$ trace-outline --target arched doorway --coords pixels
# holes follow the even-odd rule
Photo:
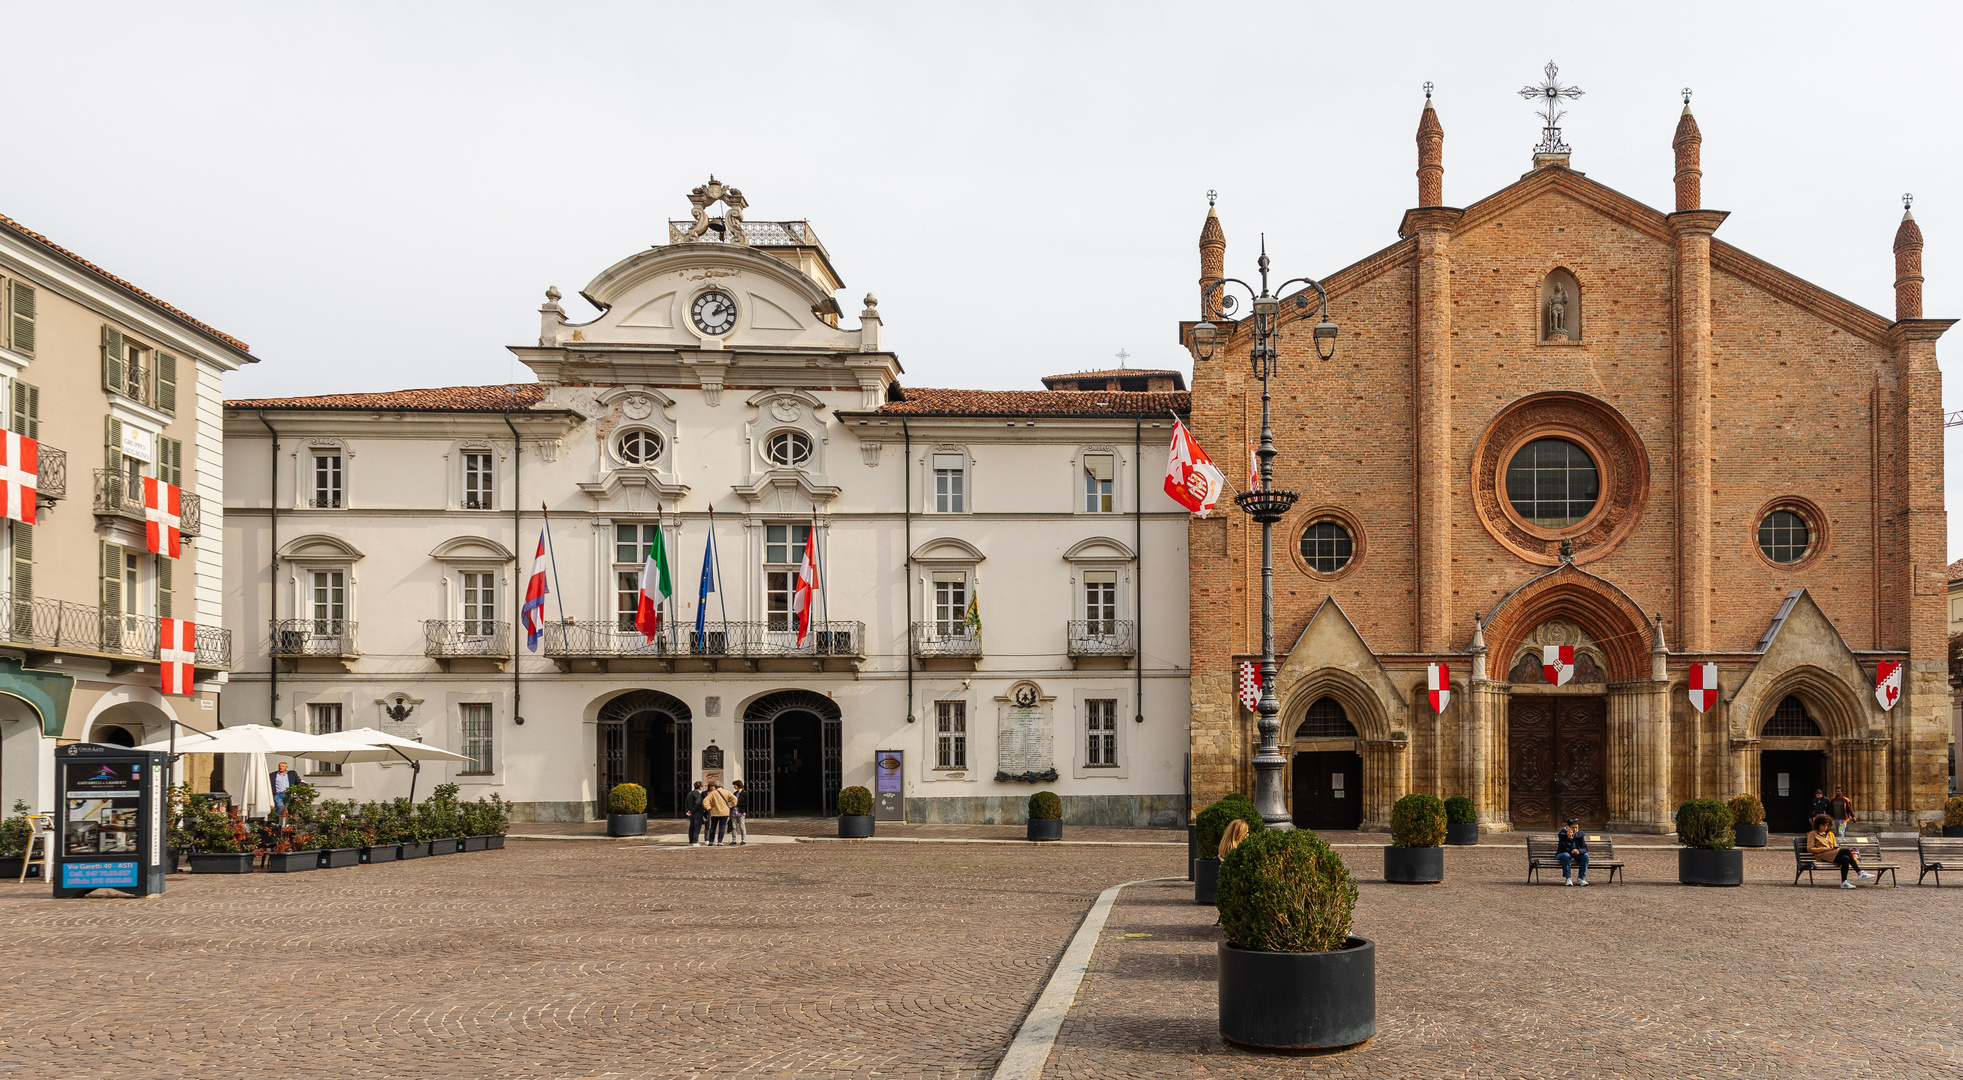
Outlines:
[[[765,695],[749,705],[744,714],[744,762],[745,800],[753,816],[835,816],[841,777],[841,712],[831,698],[806,690],[789,690]]]
[[[1797,833],[1808,831],[1813,795],[1825,787],[1825,750],[1806,748],[1814,739],[1824,748],[1824,733],[1798,696],[1789,695],[1782,699],[1760,731],[1761,747],[1769,743],[1780,748],[1763,748],[1760,754],[1760,790],[1768,827],[1772,832]],[[1807,740],[1796,745],[1788,740]]]
[[[90,742],[125,747],[134,747],[138,745],[138,741],[134,733],[124,726],[116,724],[97,724]]]
[[[1296,826],[1313,830],[1355,830],[1361,825],[1363,802],[1361,757],[1354,748],[1357,732],[1340,703],[1327,695],[1313,702],[1293,735],[1298,748],[1293,761],[1293,815]],[[1350,740],[1347,744],[1323,740]]]
[[[691,783],[692,713],[687,705],[671,695],[653,690],[639,690],[609,700],[598,713],[601,797],[617,783],[634,782],[647,789],[649,815],[680,816]]]

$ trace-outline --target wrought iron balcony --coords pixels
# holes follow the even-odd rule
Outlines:
[[[544,653],[557,660],[605,660],[642,658],[668,660],[693,658],[706,660],[737,659],[750,661],[773,658],[843,658],[857,661],[865,657],[864,625],[857,621],[833,621],[814,623],[800,645],[795,629],[786,621],[740,622],[708,621],[699,635],[691,623],[669,624],[651,641],[637,629],[603,621],[569,621],[545,626]]]
[[[94,513],[100,516],[112,516],[143,522],[146,516],[142,478],[133,478],[118,470],[99,469],[94,471]],[[197,537],[201,530],[201,498],[187,491],[180,491],[179,531],[183,537]]]
[[[312,657],[323,658],[352,658],[358,655],[356,643],[356,622],[347,620],[325,619],[287,619],[273,622],[270,652],[275,657],[292,659]]]
[[[138,660],[157,660],[159,655],[160,621],[157,617],[131,615],[50,598],[34,598],[27,600],[12,599],[4,602],[9,616],[0,627],[0,637],[17,646],[55,651],[96,654]],[[229,669],[231,657],[231,632],[223,627],[196,624],[193,665],[200,668]]]
[[[979,627],[960,621],[928,621],[912,623],[912,653],[917,659],[950,658],[969,659],[978,658],[982,653],[981,631]]]
[[[1072,657],[1132,657],[1136,652],[1132,621],[1127,620],[1072,620],[1067,623],[1067,652]]]
[[[37,493],[38,501],[49,502],[65,498],[67,494],[67,457],[66,452],[43,443],[38,446]]]
[[[425,655],[440,660],[480,658],[495,660],[509,660],[513,654],[510,624],[485,620],[425,620]]]

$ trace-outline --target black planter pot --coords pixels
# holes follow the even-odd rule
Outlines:
[[[0,881],[9,882],[16,882],[21,878],[22,870],[23,856],[0,856]],[[37,881],[41,876],[43,864],[38,856],[28,869],[26,878]]]
[[[1743,853],[1740,849],[1713,850],[1684,848],[1679,850],[1679,883],[1687,885],[1714,886],[1738,886],[1743,884]]]
[[[1769,828],[1765,823],[1756,825],[1734,825],[1734,843],[1741,848],[1762,848],[1767,845]]]
[[[640,814],[609,814],[607,820],[607,836],[614,837],[636,836],[647,834],[647,814]]]
[[[249,874],[252,870],[252,864],[255,857],[252,853],[211,853],[192,851],[189,855],[191,872],[195,874]]]
[[[399,858],[403,860],[417,859],[428,856],[430,852],[430,842],[405,843],[399,846]]]
[[[501,833],[492,835],[487,837],[487,849],[492,850],[504,849],[505,844],[506,835]]]
[[[322,849],[319,853],[318,867],[325,869],[350,867],[360,864],[362,848]]]
[[[316,869],[321,865],[321,852],[317,849],[313,850],[282,853],[267,853],[265,868],[268,872],[281,873],[308,871]]]
[[[432,855],[443,855],[459,853],[462,849],[462,839],[454,837],[432,840],[430,850]]]
[[[463,841],[463,850],[467,852],[487,851],[490,838],[487,834],[476,836],[465,837]]]
[[[868,838],[874,836],[874,818],[870,815],[841,815],[838,819],[838,837],[843,838]]]
[[[1186,833],[1188,864],[1188,872],[1187,881],[1193,881],[1195,875],[1194,864],[1197,860],[1196,826],[1190,823],[1186,828]]]
[[[1946,838],[1963,838],[1963,826],[1942,826],[1941,835]]]
[[[1478,845],[1479,840],[1479,829],[1476,823],[1447,823],[1446,844],[1460,846]]]
[[[358,849],[361,862],[365,864],[384,863],[398,861],[401,849],[399,845],[374,845]]]
[[[166,873],[177,873],[181,865],[183,851],[176,847],[167,845],[164,849],[164,868]]]
[[[1215,904],[1217,899],[1217,889],[1220,859],[1202,858],[1194,861],[1193,865],[1194,871],[1195,896],[1194,903],[1199,904]]]
[[[1250,1048],[1293,1050],[1341,1048],[1363,1042],[1375,1034],[1375,961],[1373,941],[1351,936],[1342,950],[1322,953],[1280,953],[1245,950],[1223,943],[1218,948],[1218,999],[1220,1032],[1225,1041]]]
[[[1062,821],[1058,819],[1030,819],[1027,823],[1027,839],[1033,841],[1055,841],[1062,839]]]
[[[1442,883],[1444,872],[1443,847],[1404,848],[1387,846],[1383,849],[1385,881],[1401,883]]]

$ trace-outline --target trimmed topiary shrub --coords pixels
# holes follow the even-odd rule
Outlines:
[[[1394,804],[1391,821],[1393,846],[1408,848],[1428,848],[1441,846],[1445,837],[1447,819],[1444,803],[1432,794],[1412,793],[1401,798]]]
[[[1712,799],[1695,799],[1684,802],[1679,808],[1675,817],[1678,839],[1685,847],[1708,850],[1726,850],[1734,848],[1733,813],[1725,803]]]
[[[1963,796],[1954,796],[1946,800],[1943,823],[1945,827],[1963,827]]]
[[[1341,858],[1311,830],[1263,831],[1250,835],[1221,864],[1217,893],[1220,922],[1228,943],[1237,948],[1269,952],[1328,952],[1343,948],[1350,931],[1358,890]]]
[[[641,785],[630,783],[622,783],[614,786],[610,791],[608,797],[608,810],[610,814],[629,815],[645,813],[647,803],[647,792]]]
[[[1728,800],[1727,805],[1733,816],[1733,824],[1751,826],[1765,824],[1764,807],[1759,797],[1749,793],[1743,793]]]
[[[1251,801],[1240,795],[1229,795],[1201,811],[1195,820],[1197,849],[1201,858],[1211,858],[1217,850],[1228,821],[1239,820],[1247,822],[1250,831],[1257,833],[1265,830],[1265,824]]]
[[[1475,804],[1467,796],[1453,796],[1443,801],[1447,824],[1475,824],[1477,820]]]
[[[1056,820],[1061,818],[1062,808],[1060,797],[1052,791],[1039,791],[1029,797],[1027,807],[1027,815],[1030,820]]]
[[[870,816],[873,811],[873,795],[867,788],[857,785],[841,789],[838,799],[838,811],[840,816]]]
[[[25,801],[15,800],[13,816],[0,822],[0,856],[24,856],[31,834],[31,827],[28,819],[31,809]]]

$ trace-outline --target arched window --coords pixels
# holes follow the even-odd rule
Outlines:
[[[1809,715],[1803,703],[1797,696],[1787,696],[1778,706],[1763,728],[1762,737],[1770,738],[1787,737],[1822,737],[1822,731]]]
[[[663,451],[663,440],[657,432],[641,429],[632,429],[621,435],[618,444],[618,452],[622,461],[628,465],[643,466],[652,465],[660,459]]]
[[[1357,733],[1340,704],[1330,697],[1322,697],[1310,707],[1296,733],[1296,738],[1355,738]]]
[[[811,457],[812,447],[810,440],[802,433],[791,431],[782,431],[771,435],[767,443],[766,455],[772,465],[779,467],[800,467]]]

